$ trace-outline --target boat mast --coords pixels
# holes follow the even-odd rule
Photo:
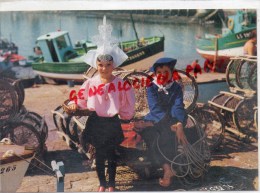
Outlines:
[[[121,49],[122,47],[123,49],[122,38],[123,31],[122,30],[122,25],[120,21],[119,27],[120,25],[119,30],[119,35],[120,45],[119,43]]]
[[[220,18],[223,28],[227,28],[227,26],[223,18],[222,17],[218,11],[218,17]]]
[[[138,35],[136,30],[134,21],[132,15],[132,13],[130,13],[130,15],[133,27],[137,41],[138,43],[139,41]]]

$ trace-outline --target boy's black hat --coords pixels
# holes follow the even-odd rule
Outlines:
[[[174,69],[175,66],[177,61],[176,59],[172,58],[163,57],[163,58],[158,59],[153,65],[150,69],[151,72],[155,72],[155,71],[157,67],[166,65],[170,67],[172,69]]]

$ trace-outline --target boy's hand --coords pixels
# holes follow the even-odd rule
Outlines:
[[[151,126],[155,125],[150,121],[146,121],[140,120],[141,121],[136,121],[134,122],[134,126],[136,130],[136,131],[140,131],[145,128]]]
[[[187,139],[183,130],[183,126],[182,123],[178,122],[180,123],[175,124],[171,126],[171,130],[174,132],[176,132],[177,140],[178,138],[178,143],[182,144],[183,145],[188,144],[188,143]]]

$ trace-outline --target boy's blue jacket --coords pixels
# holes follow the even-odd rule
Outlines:
[[[161,120],[163,119],[167,112],[168,112],[171,117],[172,118],[183,123],[185,126],[187,119],[187,115],[184,107],[183,98],[183,94],[181,86],[178,83],[174,82],[171,87],[168,90],[167,88],[168,94],[166,94],[162,91],[158,91],[158,86],[155,84],[153,82],[151,86],[147,88],[147,92],[148,102],[150,112],[145,116],[145,120],[153,121],[153,122],[157,123]]]

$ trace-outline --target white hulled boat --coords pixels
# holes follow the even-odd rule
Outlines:
[[[0,184],[0,192],[7,193],[14,192],[18,189],[25,174],[28,168],[30,162],[34,157],[34,151],[30,150],[26,150],[25,146],[21,146],[10,144],[10,140],[9,142],[8,139],[5,139],[1,141],[0,146]]]

